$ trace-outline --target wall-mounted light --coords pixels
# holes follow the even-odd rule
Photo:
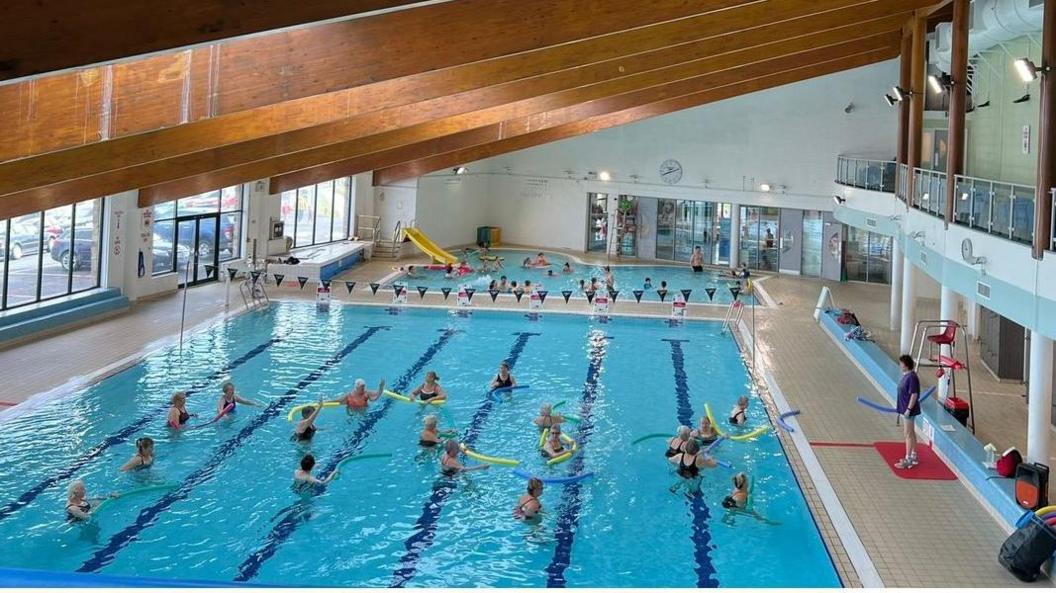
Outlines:
[[[919,230],[914,232],[909,235],[909,239],[916,240],[922,240],[925,236],[925,231]]]
[[[455,175],[463,175],[467,173],[468,169],[464,166],[461,166],[457,167],[452,170]]]
[[[930,87],[935,94],[943,94],[947,90],[953,86],[953,81],[949,74],[941,72],[937,75],[928,75],[928,82]]]
[[[611,180],[611,176],[610,172],[603,170],[598,173],[598,179],[602,181],[609,181]]]
[[[899,102],[898,100],[893,97],[889,94],[884,94],[884,99],[888,106],[893,107]]]
[[[838,194],[834,194],[833,197],[834,202],[838,206],[843,205],[848,200],[842,196]]]
[[[760,191],[765,192],[770,192],[771,188],[770,184],[766,183],[762,183],[759,187]]]
[[[1014,60],[1013,64],[1018,75],[1024,83],[1029,83],[1034,81],[1041,75],[1047,74],[1051,68],[1047,66],[1038,67],[1033,61],[1026,57]]]
[[[900,102],[913,95],[918,94],[911,91],[904,89],[897,85],[892,87],[893,98],[897,101]]]

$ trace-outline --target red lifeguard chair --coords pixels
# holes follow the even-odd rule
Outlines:
[[[924,320],[917,323],[913,341],[916,346],[916,359],[918,367],[936,368],[936,376],[941,380],[948,380],[948,388],[943,404],[946,411],[974,433],[975,429],[974,401],[972,395],[970,360],[967,338],[963,326],[952,320]],[[956,380],[958,372],[964,372],[967,380],[967,399],[960,397],[957,390]],[[943,353],[943,347],[948,347],[948,355]],[[928,353],[923,352],[926,343],[928,347]],[[959,353],[957,344],[962,344]]]

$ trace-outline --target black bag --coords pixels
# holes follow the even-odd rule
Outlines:
[[[1020,580],[1026,582],[1034,582],[1039,576],[1041,567],[1056,551],[1056,531],[1046,525],[1034,514],[1030,513],[1025,525],[1019,528],[1006,539],[1001,548],[998,557],[999,563]]]

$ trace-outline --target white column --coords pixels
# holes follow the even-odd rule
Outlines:
[[[900,344],[900,354],[911,354],[912,343],[915,326],[916,289],[914,267],[904,253],[903,260],[902,301]]]
[[[741,230],[740,215],[740,204],[731,204],[731,214],[730,223],[731,227],[729,265],[731,268],[735,268],[739,263],[740,237]]]
[[[896,236],[892,242],[892,266],[890,300],[890,322],[889,329],[894,332],[900,328],[901,304],[903,273],[903,254],[901,246]]]
[[[966,324],[965,322],[966,333],[970,336],[972,340],[978,340],[979,310],[979,306],[976,300],[965,298],[967,311],[966,314]]]
[[[1026,458],[1027,462],[1037,462],[1049,465],[1049,450],[1052,398],[1053,352],[1053,339],[1031,331],[1029,373],[1027,447]]]
[[[942,285],[940,292],[940,319],[957,321],[957,294],[945,285]],[[947,380],[941,380],[938,385],[939,396],[944,399],[947,396],[948,384]],[[940,350],[940,354],[947,357],[953,357],[953,353],[951,347],[947,345],[943,345]]]

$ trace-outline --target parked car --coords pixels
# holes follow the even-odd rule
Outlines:
[[[50,253],[53,260],[60,263],[65,270],[78,270],[90,268],[92,259],[92,249],[94,242],[91,238],[91,234],[78,231],[77,236],[73,241],[72,254],[70,249],[71,234],[68,230],[53,242]]]
[[[37,254],[41,247],[39,227],[28,225],[22,222],[12,221],[10,227],[10,252],[6,254],[4,245],[0,244],[0,252],[6,259],[17,260],[24,256]]]

